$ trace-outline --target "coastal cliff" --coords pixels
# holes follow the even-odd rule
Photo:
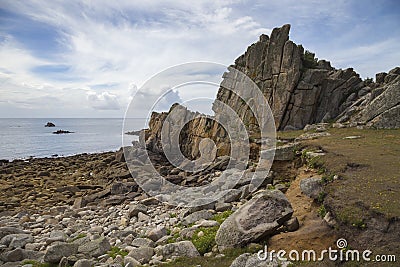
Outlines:
[[[399,66],[388,73],[377,73],[375,82],[370,79],[362,80],[359,75],[351,68],[343,70],[332,67],[329,61],[316,59],[314,54],[306,50],[289,39],[290,25],[286,24],[279,28],[273,29],[271,36],[261,35],[258,41],[248,47],[245,53],[237,58],[231,67],[247,75],[259,88],[269,104],[274,118],[275,126],[278,131],[303,129],[307,124],[313,124],[323,122],[333,122],[348,123],[376,128],[400,128],[400,89]],[[190,118],[190,122],[182,129],[169,128],[170,135],[181,135],[181,150],[183,154],[192,159],[199,156],[199,145],[202,138],[210,138],[216,143],[218,156],[229,154],[230,144],[225,131],[212,117],[204,118],[180,105],[176,104],[170,109],[178,109],[180,115],[168,118],[168,124],[175,125],[184,118]],[[245,124],[250,136],[257,136],[258,128],[257,121],[246,103],[253,100],[256,96],[250,95],[245,101],[228,89],[230,82],[230,76],[227,72],[223,78],[213,108],[216,118],[223,115],[224,104],[230,107]],[[161,139],[161,129],[169,112],[163,113],[153,113],[145,136],[147,148],[158,153],[162,152]],[[246,90],[245,87],[238,90]]]

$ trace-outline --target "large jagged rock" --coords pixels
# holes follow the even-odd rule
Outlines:
[[[340,115],[338,121],[343,122],[347,121],[365,124],[370,127],[381,128],[400,128],[400,67],[396,67],[387,73],[378,73],[376,76],[377,87],[371,90],[356,101]]]
[[[400,109],[399,105],[400,99],[399,81],[400,67],[396,68],[387,73],[379,73],[376,77],[376,83],[361,80],[359,75],[351,68],[343,70],[333,68],[329,61],[315,59],[313,54],[307,51],[289,39],[290,24],[273,29],[270,37],[266,35],[261,35],[258,41],[248,47],[245,53],[237,58],[231,67],[244,73],[257,85],[268,102],[271,108],[277,130],[283,130],[302,129],[308,124],[333,121],[346,122],[361,122],[373,127],[382,128],[400,128]],[[171,154],[173,147],[166,145],[163,150],[161,144],[161,135],[162,131],[170,138],[179,136],[180,151],[189,159],[197,159],[201,155],[208,155],[212,158],[214,151],[218,156],[230,154],[231,145],[229,137],[223,127],[209,117],[203,116],[196,118],[200,113],[192,112],[179,105],[174,105],[168,113],[153,113],[150,121],[149,128],[144,135],[148,149],[158,153],[166,152]],[[220,119],[224,117],[228,106],[236,113],[251,134],[259,131],[255,116],[248,106],[249,101],[257,104],[257,98],[248,87],[235,80],[238,76],[230,69],[223,77],[213,108],[215,118]],[[216,144],[216,148],[200,143],[205,138],[209,138]],[[175,127],[187,119],[192,119],[183,129]],[[235,85],[235,92],[239,92],[247,99],[242,99],[230,90]],[[176,111],[173,116],[168,116],[172,110]]]
[[[78,245],[73,243],[66,243],[60,242],[58,243],[52,244],[52,245],[48,247],[44,256],[44,262],[53,263],[58,263],[63,257],[67,257],[77,253],[78,251]]]
[[[343,105],[349,96],[360,88],[363,84],[358,74],[351,69],[339,70],[333,69],[328,61],[307,62],[311,59],[305,57],[303,47],[289,40],[290,25],[285,25],[280,28],[273,29],[270,37],[262,35],[259,41],[249,47],[245,53],[236,60],[233,67],[247,74],[259,87],[270,104],[277,130],[292,129],[302,129],[305,125],[333,119],[345,109]],[[233,97],[225,87],[223,82],[216,98],[227,104],[238,112],[239,116],[246,120],[246,116],[241,115],[248,111],[244,108],[237,108],[237,97]],[[244,124],[252,124],[251,119]],[[214,110],[217,115],[218,110]]]
[[[177,148],[168,142],[174,138],[179,139],[180,149],[185,157],[192,159],[197,158],[202,151],[204,156],[210,155],[212,152],[206,147],[199,143],[205,138],[210,138],[219,144],[216,152],[217,156],[227,154],[230,145],[220,141],[225,139],[226,135],[225,130],[217,125],[209,118],[197,112],[193,112],[178,104],[174,104],[168,112],[159,113],[153,112],[149,125],[149,129],[145,131],[145,141],[147,149],[159,153],[170,155],[176,155],[178,151],[173,150]],[[168,136],[168,140],[163,144],[161,137],[163,135]],[[186,120],[188,122],[185,126]]]
[[[249,243],[258,241],[273,234],[284,222],[290,219],[293,213],[291,205],[284,194],[278,190],[274,190],[270,191],[265,191],[260,193],[251,199],[251,200],[241,207],[223,222],[218,231],[215,239],[219,248],[223,250],[229,248],[242,247]]]

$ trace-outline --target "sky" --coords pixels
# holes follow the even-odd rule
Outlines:
[[[216,62],[228,66],[264,33],[270,35],[272,28],[291,23],[290,39],[316,54],[317,58],[329,60],[335,68],[353,67],[363,78],[375,77],[375,73],[386,71],[400,65],[400,2],[385,0],[380,1],[366,0],[306,1],[298,0],[260,1],[231,0],[227,1],[209,0],[204,1],[170,0],[138,1],[134,0],[112,1],[29,1],[1,0],[0,5],[0,117],[5,118],[111,117],[122,118],[130,102],[139,88],[155,74],[171,66],[194,61]],[[175,91],[167,98],[165,106],[175,102],[186,101],[193,97],[198,97],[198,93]],[[213,90],[205,90],[206,97],[213,97]]]

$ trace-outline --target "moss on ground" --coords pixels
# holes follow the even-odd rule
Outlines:
[[[213,227],[201,227],[196,230],[191,241],[201,255],[203,255],[208,252],[211,252],[214,245],[215,246],[216,245],[215,238],[217,232],[219,228],[219,226],[215,226]],[[200,232],[204,233],[200,236],[199,234]]]
[[[217,213],[219,214],[214,215],[212,219],[216,221],[220,224],[222,224],[233,212],[232,210],[228,210],[221,213]]]
[[[115,246],[114,245],[108,253],[109,256],[113,258],[114,258],[118,255],[122,255],[120,256],[124,257],[128,255],[128,252],[127,251]]]

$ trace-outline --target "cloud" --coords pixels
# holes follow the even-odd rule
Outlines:
[[[108,92],[97,93],[92,91],[87,93],[87,99],[91,107],[97,110],[120,110],[121,108],[116,95]]]
[[[397,52],[390,59],[384,50],[372,53],[363,47],[373,48],[380,42],[385,42],[389,33],[393,36],[389,44],[381,47],[394,51],[398,50],[400,31],[394,27],[384,31],[394,21],[381,19],[383,12],[392,12],[370,1],[360,6],[359,2],[341,0],[320,4],[318,0],[306,1],[283,0],[279,1],[252,1],[240,0],[216,1],[212,0],[198,1],[174,0],[136,1],[74,1],[66,3],[58,1],[10,1],[2,1],[1,10],[5,10],[14,20],[0,20],[0,56],[2,64],[0,71],[0,91],[2,100],[10,102],[20,101],[25,102],[34,97],[55,96],[67,106],[84,111],[90,97],[90,106],[106,110],[104,116],[122,116],[124,108],[132,98],[132,83],[140,87],[154,74],[172,65],[193,61],[206,61],[217,62],[227,65],[232,64],[235,58],[244,52],[247,46],[256,41],[261,33],[269,34],[272,28],[287,23],[292,23],[291,39],[316,53],[317,57],[329,59],[335,67],[353,65],[364,77],[376,72],[386,70],[400,60]],[[178,95],[184,100],[190,97],[190,92]],[[352,59],[352,52],[356,52],[357,60]],[[11,23],[21,19],[22,23]],[[215,92],[208,95],[214,98]],[[92,116],[98,115],[93,111]],[[372,63],[379,60],[379,64]]]

